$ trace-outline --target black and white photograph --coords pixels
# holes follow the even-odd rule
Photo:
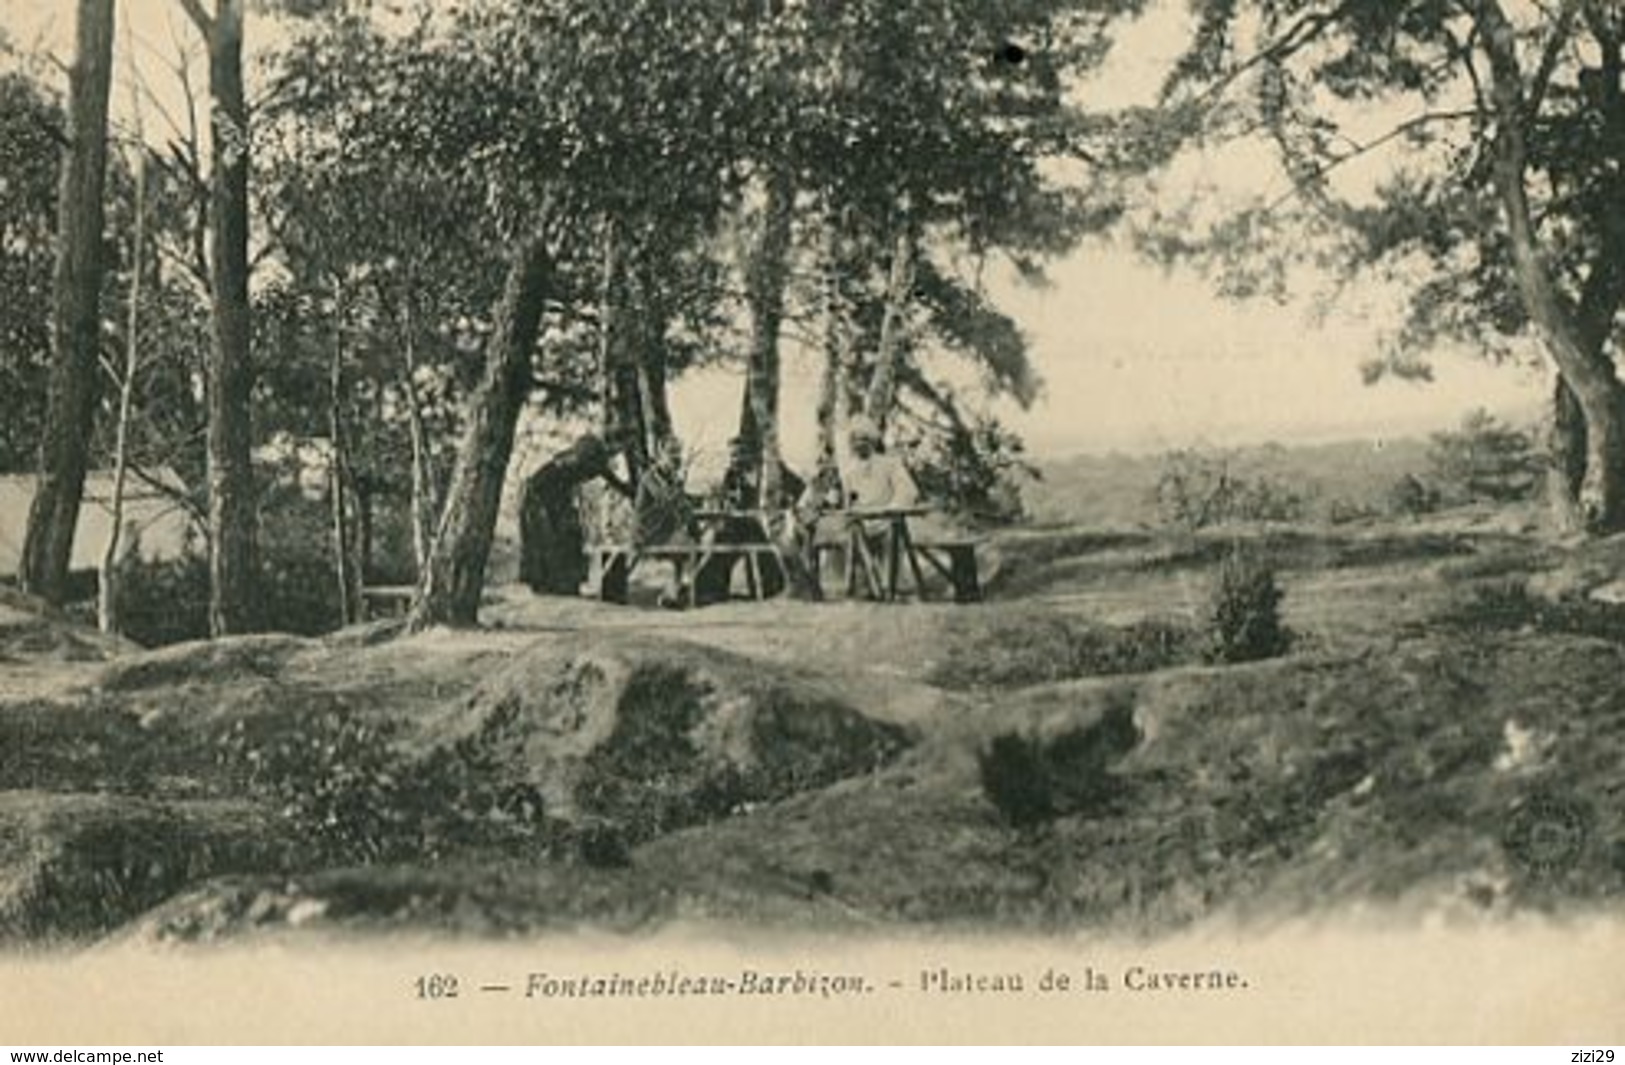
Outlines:
[[[724,1042],[1533,1043],[1597,1048],[1625,1042],[1625,346],[1625,6],[1614,0],[0,0],[0,1044]]]

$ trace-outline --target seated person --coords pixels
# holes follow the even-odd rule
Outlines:
[[[717,508],[732,515],[724,519],[708,537],[707,543],[719,545],[761,543],[765,535],[762,518],[746,513],[761,508],[760,487],[762,468],[761,450],[757,443],[742,436],[730,440],[728,465],[717,493]],[[712,556],[704,562],[696,576],[696,600],[701,603],[723,601],[729,597],[734,572],[743,560],[742,555],[722,553]],[[778,595],[785,587],[787,576],[774,559],[762,556],[759,560],[760,593],[764,598]],[[780,463],[781,491],[788,499],[800,495],[805,488],[800,477]]]
[[[854,509],[918,506],[921,501],[921,491],[899,455],[882,450],[881,435],[874,422],[863,416],[853,417],[849,430],[850,456],[841,471],[845,505]]]
[[[791,509],[780,539],[781,552],[797,571],[791,574],[792,589],[802,598],[821,598],[816,555],[821,537],[818,521],[825,510],[918,506],[922,498],[917,485],[899,456],[880,450],[880,433],[872,420],[862,416],[853,417],[848,432],[850,454],[819,473]],[[876,538],[872,549],[880,548]]]
[[[814,601],[822,599],[822,590],[818,576],[817,552],[819,518],[825,509],[839,507],[841,502],[839,476],[834,466],[824,465],[818,470],[775,525],[775,541],[785,562],[786,574],[792,597]]]
[[[675,439],[663,441],[650,457],[650,462],[639,481],[635,492],[633,543],[639,546],[692,542],[693,506],[686,492],[681,446]]]
[[[686,491],[681,446],[676,440],[670,439],[663,442],[650,457],[650,462],[638,482],[634,500],[633,543],[638,547],[693,543],[693,505]],[[661,606],[677,608],[684,604],[683,572],[674,564],[672,578],[658,596]]]

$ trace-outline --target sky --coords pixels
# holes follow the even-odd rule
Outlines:
[[[1109,450],[1146,451],[1201,442],[1216,445],[1414,435],[1455,424],[1474,406],[1521,418],[1537,410],[1549,387],[1538,367],[1492,367],[1472,352],[1448,351],[1434,354],[1435,381],[1423,384],[1392,380],[1366,386],[1359,367],[1378,354],[1392,315],[1383,293],[1354,293],[1351,305],[1320,322],[1306,304],[1234,303],[1218,298],[1201,278],[1140,261],[1132,251],[1109,241],[1089,244],[1050,266],[1051,284],[1035,290],[1006,277],[993,281],[993,299],[1023,327],[1044,386],[1040,400],[1028,411],[1004,401],[994,408],[1038,456]],[[1116,59],[1086,92],[1097,106],[1147,101],[1185,29],[1178,4],[1166,5],[1121,35]],[[715,372],[682,381],[674,391],[674,411],[684,437],[701,450],[722,449],[738,413],[740,374]],[[68,51],[73,26],[69,0],[0,0],[0,24],[16,43]],[[119,0],[134,28],[138,60],[155,84],[163,79],[159,58],[172,55],[173,24],[183,38],[188,30],[174,0]],[[786,452],[791,461],[812,454],[817,371],[814,360],[792,352],[787,357],[783,403]],[[1271,179],[1253,161],[1231,159],[1203,179],[1245,195]]]

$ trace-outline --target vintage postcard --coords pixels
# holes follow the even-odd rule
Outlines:
[[[1535,1043],[1583,1051],[1625,1042],[1625,385],[1615,369],[1625,334],[1625,14],[1613,3],[1278,4],[1245,0],[265,0],[0,0],[0,1045],[635,1042]]]

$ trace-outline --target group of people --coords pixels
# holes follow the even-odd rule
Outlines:
[[[761,451],[750,441],[737,437],[730,446],[730,460],[716,496],[717,509],[727,515],[700,535],[703,543],[720,546],[759,542],[765,529],[778,548],[777,559],[759,572],[764,598],[788,589],[796,598],[821,599],[816,556],[822,518],[831,511],[914,506],[921,502],[920,490],[899,454],[885,449],[879,428],[870,419],[857,415],[848,425],[848,447],[832,468],[823,468],[807,482],[781,466],[781,492],[794,503],[782,511],[752,513],[760,506]],[[634,507],[637,541],[642,544],[679,543],[694,535],[695,525],[683,481],[681,454],[674,443],[656,455],[641,479]],[[719,552],[706,558],[692,575],[694,598],[699,604],[727,599],[741,558],[737,553]],[[684,601],[684,590],[674,582],[661,596],[661,601],[674,606]]]

